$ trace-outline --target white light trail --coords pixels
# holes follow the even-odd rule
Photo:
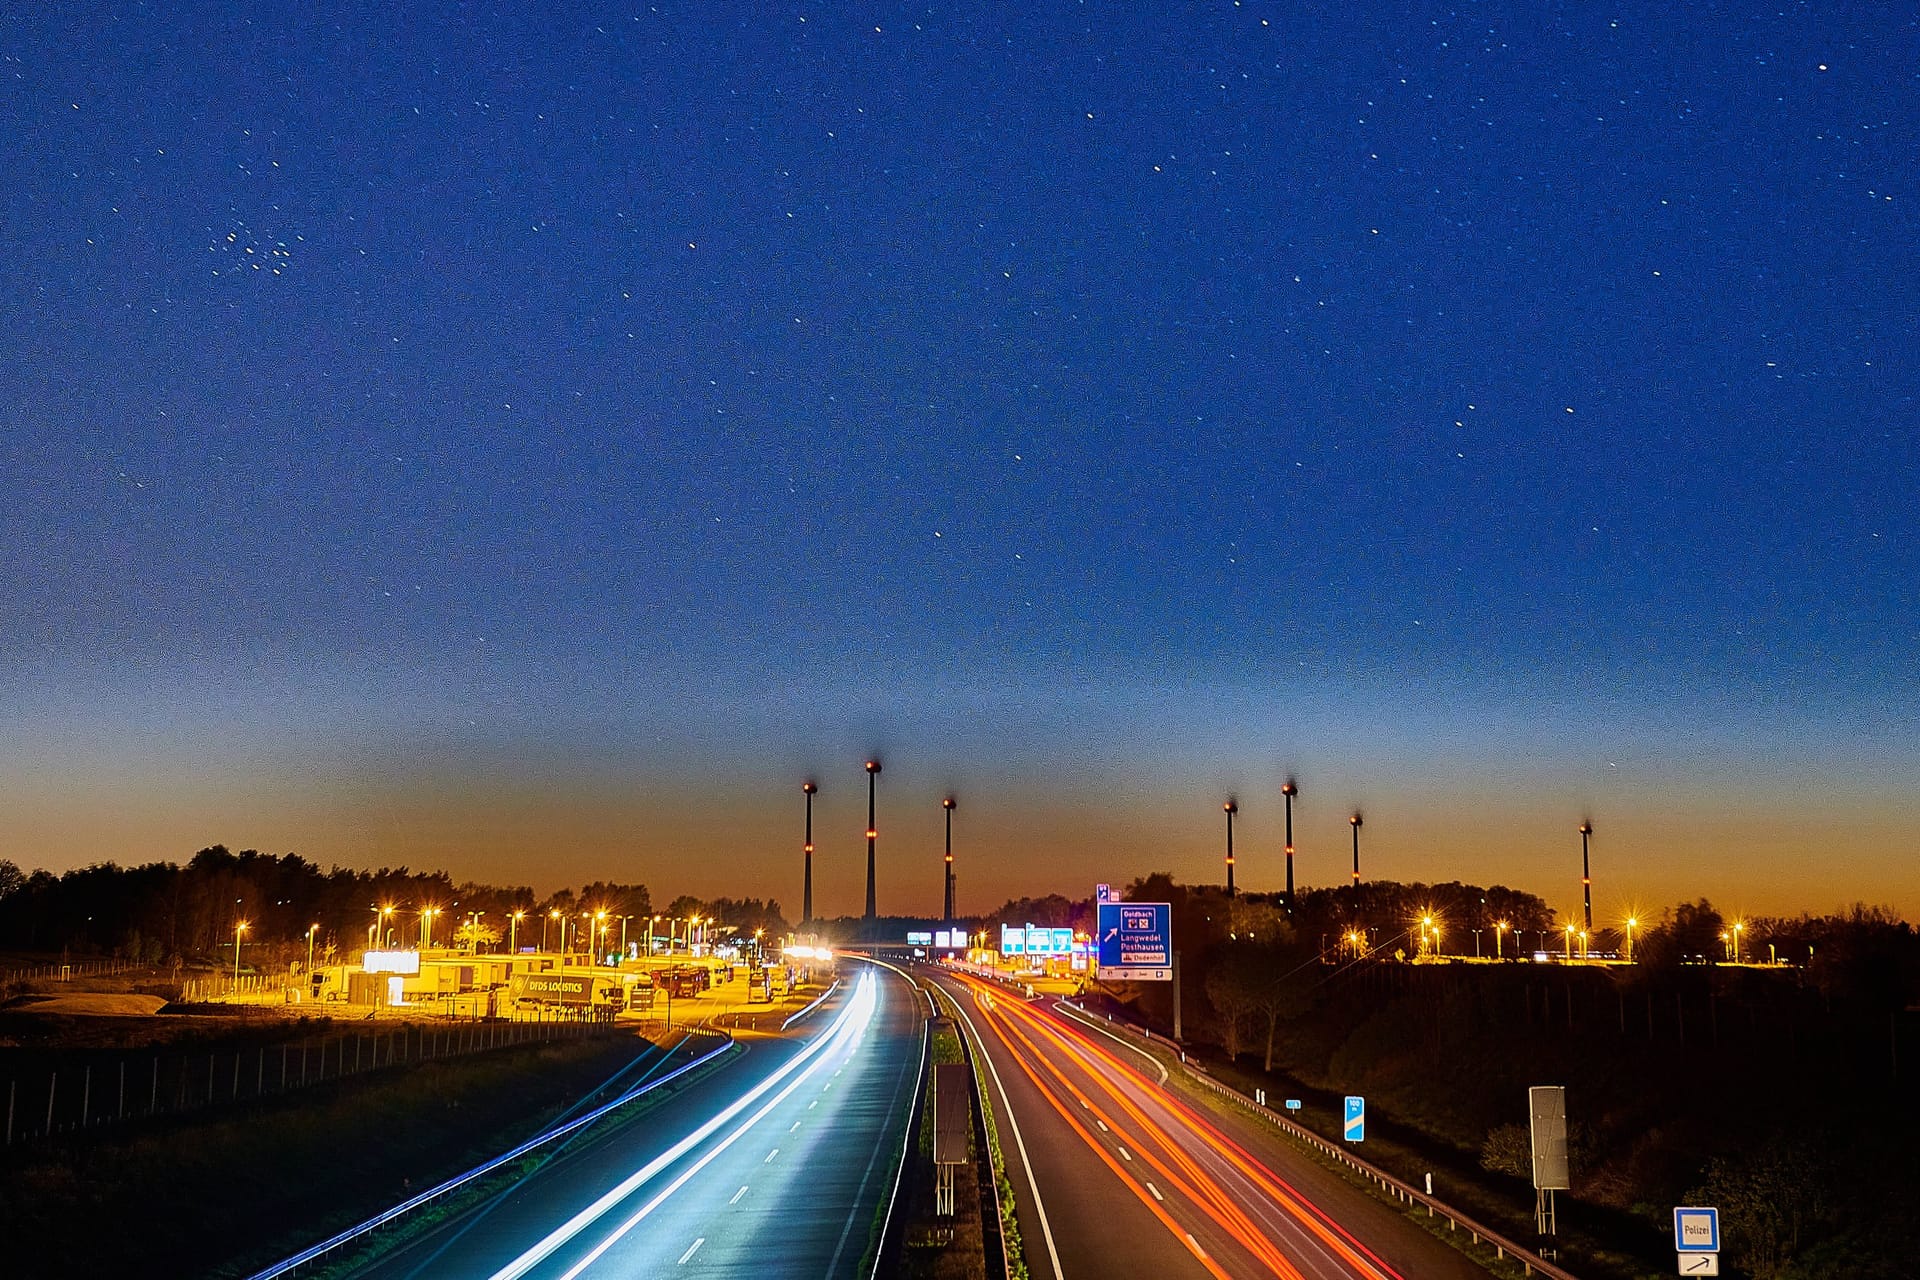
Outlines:
[[[564,1280],[572,1280],[691,1178],[753,1127],[762,1117],[787,1098],[826,1061],[826,1050],[858,1036],[872,1016],[878,1003],[878,991],[870,975],[862,978],[854,995],[826,1033],[745,1094],[566,1221],[531,1248],[493,1274],[490,1280],[517,1280],[695,1148],[791,1075],[792,1082],[612,1233],[564,1275]]]

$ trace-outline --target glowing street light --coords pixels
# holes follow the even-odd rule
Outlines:
[[[1566,952],[1566,960],[1570,963],[1573,958],[1572,946],[1576,930],[1574,925],[1568,924],[1565,928]]]
[[[1741,937],[1744,927],[1744,921],[1736,921],[1732,926],[1732,945],[1733,963],[1737,965],[1741,962]]]
[[[522,910],[516,910],[510,914],[510,939],[509,950],[510,954],[517,954],[517,925],[524,917],[526,913]]]
[[[318,922],[310,925],[307,935],[308,948],[307,965],[306,971],[310,974],[313,968],[314,942],[319,926]]]
[[[1361,880],[1360,866],[1359,841],[1360,830],[1363,824],[1363,816],[1357,809],[1350,817],[1349,821],[1352,828],[1352,847],[1353,851],[1352,870],[1352,879],[1356,886]]]
[[[1633,961],[1633,947],[1634,931],[1637,925],[1637,917],[1629,916],[1626,921],[1626,935],[1625,962],[1631,964]]]
[[[550,922],[558,920],[561,913],[556,909],[551,909],[542,919],[542,934],[541,949],[542,953],[546,953],[548,949],[548,934]]]
[[[235,932],[234,983],[237,992],[240,977],[240,964],[242,937],[249,927],[247,920],[236,921]]]
[[[1496,959],[1502,958],[1503,950],[1503,933],[1509,929],[1510,923],[1505,920],[1495,922],[1496,944]]]
[[[430,949],[432,922],[434,917],[439,913],[439,908],[432,906],[427,906],[420,909],[421,935],[421,950]]]

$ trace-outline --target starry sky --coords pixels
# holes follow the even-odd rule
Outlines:
[[[1369,875],[1507,883],[1578,904],[1578,821],[1593,818],[1597,915],[1706,895],[1726,909],[1787,913],[1865,900],[1920,914],[1920,219],[1920,23],[1898,6],[1725,3],[803,5],[275,5],[19,5],[0,18],[0,523],[0,855],[32,867],[183,857],[214,841],[356,866],[408,863],[545,889],[599,877],[799,903],[800,779],[818,777],[819,910],[860,909],[866,755],[881,753],[881,911],[938,911],[941,795],[954,790],[962,910],[1159,870],[1218,880],[1223,796],[1238,795],[1242,887],[1278,886],[1280,779],[1297,774],[1301,881],[1338,883],[1357,805]]]

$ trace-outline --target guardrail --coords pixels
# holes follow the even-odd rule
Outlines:
[[[691,1029],[688,1034],[720,1035],[722,1042],[684,1065],[655,1080],[640,1085],[577,1118],[551,1128],[507,1152],[392,1207],[382,1213],[249,1277],[248,1280],[277,1280],[387,1224],[392,1223],[417,1208],[503,1166],[560,1137],[573,1132],[652,1091],[685,1076],[734,1047],[733,1038],[720,1031]]]
[[[1537,1274],[1552,1280],[1579,1280],[1575,1275],[1437,1199],[1421,1191],[1305,1127],[1269,1109],[1243,1093],[1210,1077],[1180,1051],[1177,1064],[1189,1079],[1223,1097],[1243,1104],[1295,1141],[1314,1150],[1357,1173],[1404,1205],[1425,1207],[1429,1216],[1446,1220],[1450,1231],[1467,1231],[1475,1245],[1484,1242],[1495,1250],[1497,1259],[1516,1261],[1528,1277]],[[1110,1015],[1099,1015],[1066,998],[1057,1001],[1091,1019],[1104,1017],[1109,1024],[1151,1042],[1156,1040],[1173,1048],[1173,1042]]]
[[[781,1025],[782,1032],[788,1029],[795,1023],[803,1019],[812,1013],[834,993],[840,984],[840,980],[836,978],[824,992],[803,1008],[797,1011],[784,1020]]]

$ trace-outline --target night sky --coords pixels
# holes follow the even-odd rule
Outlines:
[[[17,5],[0,18],[0,521],[0,855],[32,867],[184,857],[214,841],[357,866],[407,863],[546,890],[592,878],[645,880],[658,893],[773,895],[798,916],[801,778],[819,777],[820,910],[860,909],[866,754],[882,753],[880,910],[938,912],[940,796],[954,788],[962,910],[1159,870],[1218,880],[1223,797],[1238,794],[1242,887],[1279,885],[1279,780],[1297,773],[1302,881],[1339,883],[1356,804],[1369,875],[1506,882],[1576,906],[1580,818],[1593,818],[1597,916],[1707,895],[1724,909],[1788,913],[1864,900],[1920,911],[1920,26],[1903,5],[1244,3],[831,6]]]

